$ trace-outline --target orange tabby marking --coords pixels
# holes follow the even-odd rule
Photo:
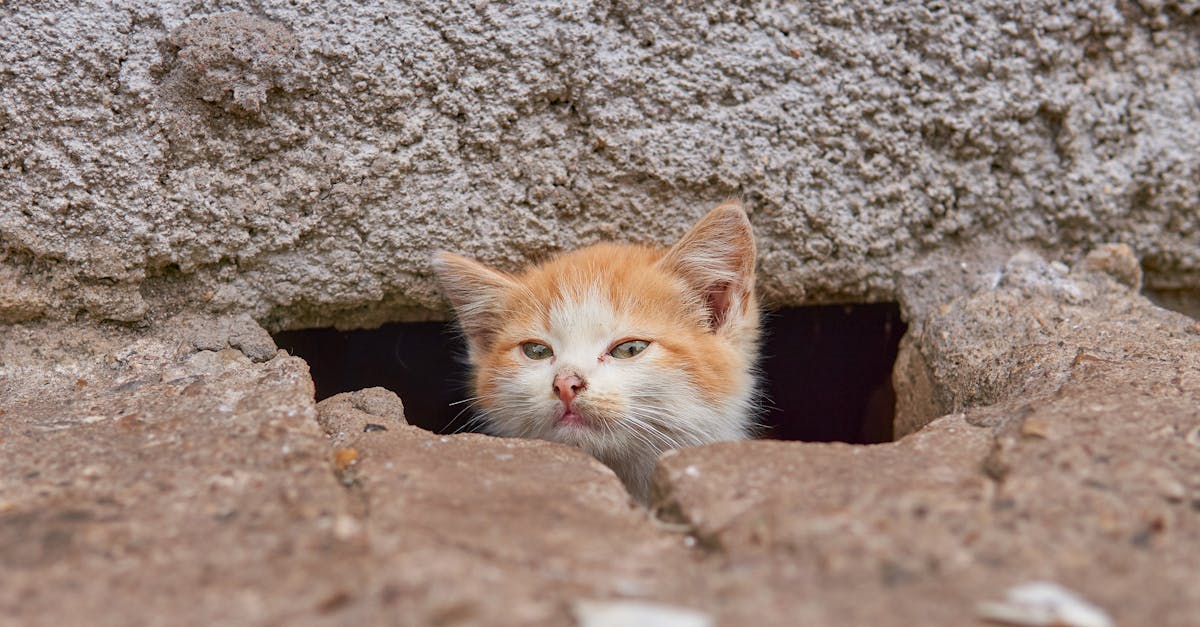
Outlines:
[[[759,313],[754,291],[755,246],[750,224],[739,203],[730,201],[711,210],[671,249],[615,244],[599,244],[559,256],[516,275],[505,274],[458,255],[439,252],[433,264],[468,342],[479,419],[497,436],[538,438],[579,446],[611,467],[635,496],[646,502],[656,458],[663,450],[747,437],[753,418]]]

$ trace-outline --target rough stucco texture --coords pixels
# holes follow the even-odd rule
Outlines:
[[[273,329],[319,324],[364,325],[436,312],[441,306],[428,268],[431,250],[453,249],[510,269],[550,253],[607,238],[668,242],[710,204],[732,195],[744,197],[760,238],[764,295],[778,304],[895,297],[897,275],[933,252],[1019,244],[1072,260],[1099,241],[1122,241],[1138,252],[1152,289],[1195,288],[1200,282],[1200,5],[1194,2],[882,2],[788,4],[720,2],[667,7],[658,2],[451,3],[263,2],[6,3],[0,10],[0,266],[0,321],[77,315],[136,322],[180,306],[249,314]]]

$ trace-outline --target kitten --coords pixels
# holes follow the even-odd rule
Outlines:
[[[619,244],[599,244],[561,255],[511,276],[450,252],[436,254],[433,264],[445,294],[455,309],[468,346],[478,418],[493,435],[542,439],[578,446],[612,468],[635,497],[646,503],[657,456],[664,450],[748,437],[755,409],[759,311],[754,289],[755,244],[749,220],[738,202],[729,201],[711,210],[671,249]]]

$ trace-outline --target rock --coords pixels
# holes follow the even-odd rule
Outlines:
[[[406,425],[403,403],[395,393],[380,387],[375,387],[336,395],[317,403],[318,421],[335,446],[352,446],[365,434],[378,433]]]
[[[720,617],[733,625],[763,620],[754,608],[765,608],[820,624],[971,624],[978,604],[994,599],[996,587],[1030,572],[1046,573],[1107,610],[1116,624],[1187,624],[1200,610],[1200,595],[1191,593],[1195,561],[1200,559],[1200,523],[1193,506],[1200,464],[1188,437],[1200,422],[1200,337],[1181,332],[1189,320],[1158,308],[1130,290],[1095,290],[1091,278],[1022,254],[1004,266],[1003,279],[930,310],[909,339],[909,366],[928,376],[924,404],[945,403],[939,411],[953,411],[894,443],[863,447],[835,444],[739,442],[671,453],[661,459],[655,485],[658,515],[689,530],[697,543],[718,557],[729,577],[709,573],[707,582],[740,602]]]
[[[577,449],[540,441],[504,440],[478,435],[440,436],[404,424],[402,404],[391,392],[370,388],[326,400],[317,411],[305,363],[282,354],[258,364],[236,350],[200,351],[172,336],[189,327],[169,321],[141,332],[118,327],[36,325],[0,329],[2,401],[0,405],[0,538],[0,614],[18,624],[137,624],[149,610],[183,624],[327,624],[331,621],[375,624],[393,620],[399,611],[415,623],[566,624],[576,600],[630,597],[686,606],[690,575],[663,577],[663,572],[684,570],[689,551],[674,534],[650,525],[611,470]],[[329,442],[320,431],[353,423],[354,446]],[[10,384],[14,357],[20,357],[25,376]]]
[[[1112,277],[1122,284],[1136,291],[1140,290],[1142,285],[1143,273],[1140,262],[1130,247],[1124,244],[1111,244],[1104,244],[1089,252],[1085,258],[1084,265],[1090,271],[1103,273]]]
[[[1073,589],[1121,624],[1189,625],[1200,611],[1193,566],[1200,561],[1198,394],[1200,390],[1200,335],[1187,332],[1191,319],[1157,308],[1129,289],[1105,289],[1110,277],[1021,254],[991,263],[932,266],[905,279],[910,330],[904,367],[924,378],[908,406],[938,418],[905,421],[912,432],[898,442],[868,446],[765,441],[733,442],[669,453],[659,463],[652,511],[635,506],[611,471],[579,450],[550,443],[471,434],[442,436],[403,424],[403,404],[387,390],[362,390],[315,403],[305,363],[280,353],[261,363],[229,345],[243,319],[188,314],[140,326],[40,321],[0,328],[0,558],[0,614],[22,624],[129,624],[149,611],[188,623],[376,624],[403,618],[415,624],[559,625],[603,615],[583,608],[633,609],[636,617],[675,607],[717,624],[972,624],[981,606],[1033,572]]]
[[[277,349],[275,344],[269,333],[248,316],[244,314],[235,318],[236,326],[232,329],[228,340],[231,347],[240,351],[254,362],[266,362],[275,356]]]
[[[364,525],[373,556],[371,582],[364,592],[365,606],[377,623],[402,608],[413,624],[434,624],[451,615],[457,623],[508,625],[570,625],[570,608],[576,601],[628,597],[686,606],[695,599],[688,586],[695,581],[687,571],[688,550],[675,535],[650,525],[611,470],[576,448],[540,441],[496,438],[475,434],[441,436],[414,427],[400,426],[359,438],[355,488],[370,505]]]
[[[807,624],[963,624],[972,619],[971,590],[962,577],[974,567],[967,538],[990,509],[991,482],[979,471],[980,461],[992,445],[989,430],[971,426],[961,415],[942,418],[898,443],[868,446],[788,442],[735,442],[670,453],[661,459],[656,481],[658,517],[687,526],[691,537],[725,567],[704,577],[710,589],[739,600],[720,611],[720,624],[755,624],[768,616],[802,616]]]
[[[979,606],[979,615],[992,622],[1013,625],[1076,627],[1112,627],[1113,621],[1099,608],[1095,607],[1068,590],[1051,582],[1033,582],[1015,587],[1009,590],[1005,601],[984,603]]]
[[[362,576],[350,559],[352,551],[336,537],[333,527],[339,513],[347,509],[347,496],[328,468],[328,447],[316,426],[312,385],[302,360],[283,356],[257,365],[246,359],[180,379],[166,381],[157,367],[179,360],[178,343],[144,338],[111,362],[103,356],[123,333],[105,337],[77,329],[59,329],[53,334],[74,344],[73,353],[53,355],[55,367],[85,373],[87,385],[41,377],[40,395],[5,395],[0,430],[0,562],[0,615],[13,624],[143,624],[149,616],[169,616],[179,624],[262,623],[282,621]],[[145,383],[134,388],[115,385],[136,362]],[[17,348],[21,340],[6,330],[6,346]],[[53,354],[54,342],[42,342],[44,357]]]
[[[212,316],[190,316],[185,314],[175,321],[191,345],[198,350],[217,351],[227,348],[237,349],[252,361],[258,363],[268,361],[275,356],[277,348],[270,334],[247,315]]]

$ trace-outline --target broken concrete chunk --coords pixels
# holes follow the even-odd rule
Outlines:
[[[394,393],[380,386],[356,391],[338,394],[323,400],[316,405],[319,413],[318,421],[326,434],[332,438],[335,446],[350,446],[365,434],[387,431],[389,427],[407,425],[402,400]]]
[[[311,382],[301,359],[284,358],[257,365],[230,348],[236,364],[221,365],[217,352],[190,353],[200,360],[187,367],[220,369],[204,379],[205,393],[191,394],[188,381],[159,381],[189,350],[177,337],[144,337],[132,341],[128,328],[46,327],[33,327],[28,339],[40,352],[24,352],[25,332],[0,326],[0,353],[22,357],[31,368],[77,371],[88,378],[61,382],[32,374],[39,393],[0,399],[0,573],[0,623],[27,625],[93,624],[114,625],[142,623],[150,611],[182,623],[212,624],[292,622],[296,612],[346,585],[359,573],[339,541],[334,523],[346,515],[346,493],[328,471],[328,445],[314,424]],[[130,375],[138,381],[120,385]]]
[[[1141,290],[1143,272],[1139,261],[1133,250],[1127,244],[1115,243],[1109,243],[1101,245],[1087,254],[1083,264],[1086,269],[1106,274],[1134,290]]]
[[[220,351],[229,347],[238,350],[255,363],[267,362],[275,356],[277,348],[270,334],[248,315],[240,315],[214,318],[198,317],[185,317],[177,323],[190,345],[200,351]]]
[[[247,315],[242,315],[235,318],[230,328],[229,345],[242,352],[254,362],[266,362],[275,356],[277,348],[270,334]]]
[[[1071,304],[1081,304],[1093,296],[1093,290],[1090,286],[1078,283],[1069,276],[1069,268],[1061,262],[1057,261],[1048,262],[1034,252],[1028,251],[1021,251],[1011,257],[1005,265],[996,288],[1017,288],[1027,295],[1046,295]]]

